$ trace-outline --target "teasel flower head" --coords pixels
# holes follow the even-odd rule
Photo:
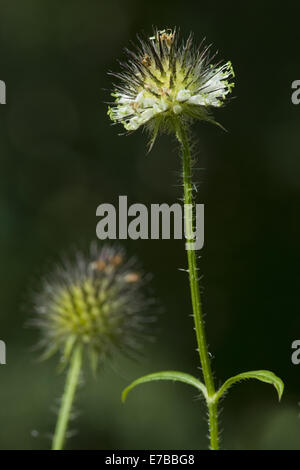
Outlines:
[[[156,306],[156,300],[146,293],[149,289],[149,276],[142,271],[134,258],[126,259],[125,251],[120,247],[114,248],[105,244],[99,251],[95,243],[91,248],[89,256],[77,252],[74,261],[65,260],[44,281],[40,292],[36,294],[34,305],[36,316],[33,323],[41,332],[40,346],[44,348],[43,358],[47,358],[58,351],[62,352],[61,360],[63,368],[67,364],[73,350],[77,345],[81,345],[88,354],[94,371],[99,361],[111,356],[118,351],[130,356],[135,355],[140,350],[144,340],[149,339],[151,330],[148,326],[154,322],[156,317],[154,313]]]
[[[133,51],[126,49],[127,61],[121,63],[122,71],[118,73],[109,73],[119,79],[112,94],[114,101],[108,109],[108,113],[112,121],[122,124],[127,131],[133,131],[145,125],[152,135],[150,146],[152,146],[159,131],[176,131],[176,123],[179,119],[190,121],[195,119],[207,121],[219,125],[212,116],[212,109],[223,106],[234,85],[233,80],[234,74],[231,62],[221,63],[214,63],[215,56],[210,53],[211,46],[205,46],[203,41],[197,48],[193,44],[192,33],[185,42],[179,40],[179,31],[167,29],[165,30],[154,30],[154,35],[147,39],[138,38],[139,44]]]

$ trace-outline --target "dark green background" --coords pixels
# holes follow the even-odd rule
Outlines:
[[[227,2],[156,1],[0,0],[0,78],[7,84],[7,105],[0,107],[0,319],[0,338],[7,343],[7,365],[0,367],[0,448],[5,449],[48,449],[56,418],[53,409],[62,393],[64,377],[56,373],[57,357],[45,363],[37,362],[38,354],[31,349],[37,340],[37,333],[23,326],[31,315],[30,296],[41,278],[70,246],[86,247],[95,236],[96,208],[102,202],[117,202],[118,195],[127,195],[130,203],[175,202],[181,197],[180,164],[174,140],[161,137],[150,155],[146,156],[146,136],[139,131],[128,137],[118,137],[118,129],[110,125],[103,102],[109,99],[103,88],[110,88],[109,69],[119,70],[116,59],[122,57],[122,50],[140,29],[151,34],[151,27],[179,26],[186,37],[192,29],[198,42],[204,36],[220,50],[220,58],[232,61],[236,74],[235,100],[215,115],[229,132],[198,122],[194,127],[199,151],[196,178],[199,183],[198,201],[205,204],[205,244],[200,261],[206,322],[217,383],[238,372],[260,368],[272,370],[285,380],[286,389],[280,406],[273,387],[256,382],[237,385],[223,403],[222,422],[222,447],[237,449],[300,449],[300,368],[291,364],[291,342],[300,337],[299,276],[300,246],[300,169],[299,136],[300,108],[291,104],[291,82],[299,78],[299,9],[296,2]],[[129,241],[125,244],[130,253],[137,253],[145,268],[154,274],[154,286],[165,311],[159,321],[160,330],[155,345],[146,346],[144,359],[136,364],[126,360],[108,367],[95,380],[88,371],[76,404],[80,414],[70,428],[78,432],[68,443],[68,448],[109,449],[159,448],[194,449],[207,447],[206,411],[192,389],[180,384],[150,384],[133,392],[125,406],[120,403],[120,391],[134,377],[157,370],[174,369],[195,373],[199,365],[193,333],[187,276],[177,269],[187,267],[182,241]]]

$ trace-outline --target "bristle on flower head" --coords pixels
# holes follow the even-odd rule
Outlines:
[[[40,293],[35,297],[35,310],[37,317],[34,322],[35,326],[39,328],[42,334],[41,344],[45,350],[44,356],[48,357],[58,350],[63,352],[62,361],[66,363],[75,345],[80,344],[88,350],[93,368],[99,360],[109,356],[117,350],[129,355],[136,352],[140,347],[143,340],[147,338],[147,325],[154,321],[153,310],[155,303],[154,299],[145,295],[144,289],[149,279],[139,268],[133,258],[127,259],[123,249],[105,246],[99,251],[94,244],[88,257],[78,252],[74,262],[66,260],[45,280]]]
[[[231,91],[234,85],[232,81],[234,75],[231,63],[213,65],[210,53],[210,46],[205,47],[202,42],[198,48],[193,47],[192,35],[190,35],[186,42],[179,43],[179,33],[175,30],[168,29],[160,31],[155,30],[154,35],[146,40],[139,39],[139,45],[135,51],[126,50],[129,59],[121,64],[123,71],[113,75],[120,80],[112,94],[115,100],[108,112],[112,121],[123,124],[124,128],[129,131],[133,131],[146,124],[155,137],[159,130],[174,130],[174,123],[178,118],[207,120],[215,123],[211,115],[211,109],[222,106],[227,96]]]

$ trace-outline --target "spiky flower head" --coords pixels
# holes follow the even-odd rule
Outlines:
[[[135,259],[127,259],[123,249],[104,246],[101,250],[97,249],[96,245],[92,245],[89,256],[82,253],[77,253],[74,261],[66,260],[44,281],[41,291],[35,296],[35,311],[37,315],[34,323],[40,330],[42,334],[41,344],[45,350],[44,357],[49,357],[58,350],[62,351],[62,362],[66,364],[75,346],[80,344],[88,351],[93,368],[95,368],[99,360],[103,359],[118,350],[129,355],[137,351],[147,336],[147,327],[155,318],[153,314],[154,299],[145,294],[144,289],[149,279],[139,268]]]
[[[114,122],[122,124],[127,131],[133,131],[144,125],[152,132],[152,144],[159,131],[176,131],[176,121],[180,119],[191,120],[195,119],[209,121],[216,124],[211,113],[212,109],[221,107],[234,86],[232,80],[234,74],[231,62],[213,64],[213,60],[216,54],[211,57],[210,46],[204,46],[204,40],[198,48],[193,45],[193,37],[191,33],[186,41],[179,42],[179,33],[175,30],[168,29],[160,31],[155,30],[153,36],[145,40],[138,37],[139,45],[132,51],[126,49],[128,60],[121,63],[123,71],[112,75],[118,78],[119,82],[112,93],[114,101],[108,111],[109,116]]]

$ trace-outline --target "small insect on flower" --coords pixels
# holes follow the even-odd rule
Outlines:
[[[35,310],[38,318],[33,322],[40,330],[42,334],[41,344],[45,349],[44,357],[48,357],[60,349],[63,353],[62,360],[65,365],[76,345],[81,345],[89,354],[94,369],[99,359],[103,359],[118,350],[123,353],[131,355],[137,352],[142,344],[143,340],[148,338],[148,325],[155,320],[156,300],[145,293],[149,278],[139,267],[135,259],[126,259],[126,255],[123,249],[105,246],[99,251],[96,245],[92,245],[88,258],[83,253],[77,253],[74,262],[64,261],[44,283],[40,293],[35,297]]]
[[[179,42],[179,33],[175,30],[168,29],[163,31],[155,30],[153,36],[146,40],[138,38],[139,44],[133,52],[127,49],[128,61],[121,63],[123,71],[119,73],[109,73],[119,80],[112,94],[115,100],[109,108],[108,113],[112,121],[122,124],[127,131],[133,131],[145,124],[152,135],[150,146],[151,148],[159,131],[176,131],[176,123],[178,119],[191,120],[195,119],[208,121],[218,125],[211,115],[212,109],[223,105],[227,96],[231,91],[234,85],[232,81],[234,74],[231,62],[213,64],[215,54],[211,57],[210,46],[204,46],[203,41],[198,48],[193,46],[193,37],[191,33],[186,42]]]

